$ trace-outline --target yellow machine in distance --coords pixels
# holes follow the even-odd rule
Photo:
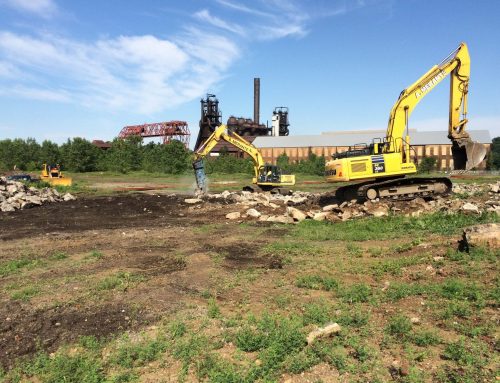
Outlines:
[[[470,59],[467,45],[463,43],[439,64],[434,66],[413,84],[401,92],[398,99],[392,108],[385,137],[373,140],[372,144],[351,149],[343,153],[339,153],[326,163],[325,175],[327,182],[365,181],[351,185],[344,186],[337,189],[337,196],[342,199],[390,197],[403,198],[436,194],[445,194],[451,191],[452,182],[447,177],[431,178],[404,177],[416,173],[417,169],[411,157],[412,151],[408,129],[408,120],[416,105],[438,84],[450,74],[450,95],[448,137],[452,142],[452,152],[455,170],[469,170],[480,164],[486,155],[486,150],[483,145],[473,142],[465,129],[467,122],[467,100],[470,71]]]
[[[44,163],[42,168],[41,177],[41,181],[47,182],[54,186],[72,186],[72,178],[68,178],[63,175],[60,168],[60,165],[56,164],[57,165],[49,165]]]
[[[207,192],[207,182],[204,167],[203,158],[209,154],[221,139],[233,145],[249,155],[254,160],[254,178],[251,180],[253,185],[245,187],[244,190],[253,191],[273,191],[285,194],[288,190],[282,188],[295,185],[295,175],[285,174],[280,168],[275,165],[265,163],[259,150],[253,145],[234,132],[229,131],[226,125],[223,124],[219,126],[195,153],[195,158],[193,164],[198,190],[202,193]]]

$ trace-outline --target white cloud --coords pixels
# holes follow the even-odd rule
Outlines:
[[[115,110],[132,110],[140,113],[147,114],[165,110],[167,106],[175,106],[198,97],[219,80],[239,54],[237,46],[225,37],[203,33],[196,29],[189,29],[183,35],[171,40],[160,39],[152,35],[132,36],[122,36],[111,39],[102,39],[92,43],[85,43],[49,35],[35,37],[7,32],[0,32],[0,74],[15,71],[23,75],[15,79],[9,78],[0,79],[2,88],[14,90],[10,93],[21,97],[42,100],[72,102],[92,107],[111,108]],[[213,51],[218,52],[219,60],[213,60]]]
[[[31,13],[46,18],[50,17],[57,13],[57,6],[53,0],[1,0],[0,4],[5,5],[18,11]]]
[[[229,23],[215,16],[211,15],[207,9],[203,9],[195,13],[194,17],[202,21],[204,21],[214,26],[239,35],[245,35],[244,29],[236,23]]]

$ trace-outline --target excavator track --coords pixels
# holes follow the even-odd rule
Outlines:
[[[338,188],[336,192],[336,197],[341,200],[373,200],[377,198],[395,200],[409,200],[418,197],[428,197],[443,196],[449,194],[452,189],[452,184],[451,180],[445,177],[422,178],[418,177],[412,178],[400,178],[381,181],[371,181],[348,185]]]

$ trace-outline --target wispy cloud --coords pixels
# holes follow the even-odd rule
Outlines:
[[[57,13],[58,9],[56,3],[52,0],[1,0],[0,4],[11,8],[21,12],[31,13],[44,18],[49,18],[53,16]]]
[[[199,20],[204,21],[216,27],[235,33],[239,35],[245,35],[244,29],[236,23],[229,23],[218,17],[214,16],[210,14],[209,10],[205,9],[195,12],[194,17]]]
[[[146,114],[157,112],[166,109],[166,105],[175,106],[199,96],[220,79],[239,54],[237,46],[225,37],[203,33],[196,29],[190,29],[174,39],[166,40],[149,35],[133,36],[122,36],[111,39],[102,39],[92,43],[83,43],[75,40],[49,35],[28,36],[9,32],[0,32],[0,72],[10,73],[16,71],[26,76],[13,78],[8,76],[0,77],[0,84],[3,89],[12,89],[11,94],[21,97],[42,100],[72,102],[96,108],[111,108],[115,110],[130,110]],[[212,60],[212,53],[215,49],[223,59],[219,60]]]

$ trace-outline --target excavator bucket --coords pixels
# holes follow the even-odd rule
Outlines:
[[[452,154],[454,162],[454,170],[470,170],[476,167],[483,161],[486,156],[487,152],[485,146],[480,143],[472,141],[471,139],[463,139],[459,140],[454,140],[452,147]]]
[[[204,168],[204,164],[203,159],[199,159],[199,160],[194,161],[192,165],[194,170],[198,191],[202,193],[206,193],[207,191],[207,180]]]

